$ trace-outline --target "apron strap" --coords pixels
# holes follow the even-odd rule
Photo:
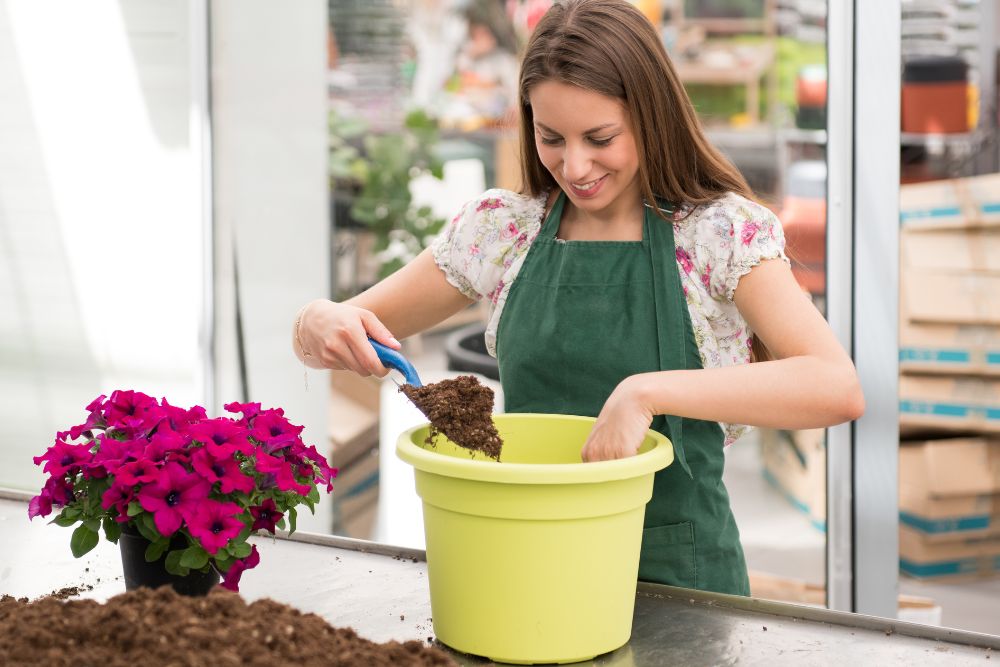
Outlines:
[[[660,370],[687,369],[688,345],[687,319],[685,310],[687,306],[677,267],[676,249],[672,222],[661,218],[648,205],[645,210],[644,223],[650,240],[654,295],[654,305],[657,323]],[[666,419],[676,460],[689,477],[693,479],[693,474],[686,460],[683,443],[683,418],[668,414]]]

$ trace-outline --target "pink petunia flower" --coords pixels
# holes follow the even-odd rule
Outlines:
[[[250,554],[245,558],[236,560],[224,574],[223,581],[220,585],[225,588],[238,593],[238,587],[242,574],[247,570],[255,568],[260,563],[260,557],[256,545],[252,545]]]
[[[254,480],[243,473],[239,462],[231,456],[225,457],[218,457],[211,454],[207,448],[200,448],[194,452],[191,458],[192,465],[197,473],[212,484],[219,482],[221,493],[227,494],[233,491],[241,491],[249,494],[254,489]]]
[[[106,510],[115,508],[118,514],[115,518],[117,522],[122,523],[127,522],[129,518],[127,514],[128,505],[135,497],[135,493],[131,485],[127,485],[116,483],[111,486],[102,496],[101,501],[101,507]]]
[[[215,418],[192,426],[188,431],[193,439],[204,444],[212,455],[221,458],[230,456],[234,450],[249,456],[253,451],[253,447],[248,439],[249,432],[242,424],[227,418]]]
[[[232,402],[224,405],[225,410],[234,413],[242,413],[244,420],[249,420],[253,418],[261,412],[261,403],[257,402],[246,403]]]
[[[91,461],[92,455],[87,445],[72,445],[58,438],[53,445],[43,455],[32,458],[36,466],[44,462],[43,472],[47,473],[52,476],[62,476],[68,474],[74,474]]]
[[[161,470],[156,481],[143,487],[138,494],[139,501],[144,510],[154,513],[155,526],[163,536],[168,537],[177,531],[184,519],[188,518],[201,509],[209,494],[211,485],[199,475],[185,471],[182,466],[174,462],[168,462]]]
[[[230,502],[224,503],[212,500],[204,500],[199,504],[197,513],[187,517],[187,528],[191,534],[209,554],[214,555],[233,538],[239,535],[245,526],[237,517],[243,510],[238,504]]]
[[[283,415],[283,411],[275,410],[268,410],[261,413],[254,418],[250,435],[263,445],[268,453],[272,453],[299,440],[299,436],[304,427],[291,424]]]
[[[311,487],[297,482],[294,477],[292,464],[282,458],[269,455],[262,449],[258,449],[256,456],[256,470],[267,475],[273,475],[275,484],[280,491],[293,491],[298,494],[304,496],[308,495]]]
[[[144,458],[126,463],[119,467],[116,473],[116,479],[122,486],[129,487],[154,481],[159,476],[159,468],[155,463],[147,459]]]
[[[273,499],[267,498],[258,506],[252,506],[249,508],[254,520],[251,530],[256,531],[262,529],[267,530],[274,535],[277,522],[283,518],[283,514],[277,510],[276,506]]]
[[[97,439],[98,449],[94,454],[92,461],[86,467],[88,473],[95,478],[100,478],[110,475],[115,475],[120,467],[127,463],[135,461],[141,457],[145,446],[145,439],[126,440],[122,441],[109,437],[105,434],[101,434]]]

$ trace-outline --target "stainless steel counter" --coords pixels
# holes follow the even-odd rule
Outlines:
[[[814,666],[923,665],[989,665],[992,653],[1000,649],[1000,637],[929,627],[802,606],[641,584],[637,592],[632,638],[623,648],[583,664],[625,666],[776,665]],[[419,639],[429,641],[433,636],[424,554],[418,551],[335,537],[298,534],[291,539],[254,538],[261,555],[261,566],[245,574],[240,589],[246,599],[269,597],[323,617],[334,626],[353,627],[361,635],[375,641]],[[50,525],[39,519],[28,523],[26,496],[0,493],[0,593],[34,598],[69,586],[94,586],[80,596],[102,601],[124,591],[118,547],[103,540],[96,549],[77,561],[68,550],[71,530]],[[455,653],[462,665],[486,665],[488,661]]]

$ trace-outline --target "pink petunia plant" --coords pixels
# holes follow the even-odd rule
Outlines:
[[[56,435],[55,443],[33,461],[49,476],[42,490],[29,502],[29,519],[58,512],[50,522],[65,527],[77,525],[70,540],[71,551],[78,559],[99,544],[101,530],[109,541],[117,543],[123,529],[140,534],[149,542],[145,555],[148,562],[164,558],[167,571],[180,576],[213,568],[223,577],[222,586],[237,591],[242,574],[259,563],[259,554],[248,538],[259,531],[296,530],[297,506],[304,505],[313,512],[323,486],[330,493],[337,472],[313,446],[307,446],[300,437],[303,428],[288,422],[282,409],[262,409],[260,403],[229,403],[225,411],[239,416],[210,418],[203,407],[179,408],[136,391],[118,391],[90,402],[85,422]],[[184,546],[176,549],[179,536]]]

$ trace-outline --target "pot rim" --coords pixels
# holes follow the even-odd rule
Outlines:
[[[652,447],[634,456],[610,461],[548,464],[498,462],[484,456],[472,459],[457,458],[417,445],[414,441],[414,435],[429,428],[429,423],[424,423],[402,432],[397,440],[396,453],[398,457],[422,472],[477,481],[516,484],[576,484],[597,483],[634,478],[653,473],[670,465],[674,458],[671,440],[662,434],[652,430],[646,431],[646,441],[652,440]],[[532,421],[595,422],[595,418],[582,416],[534,413],[504,413],[492,415],[499,427],[506,420]]]

